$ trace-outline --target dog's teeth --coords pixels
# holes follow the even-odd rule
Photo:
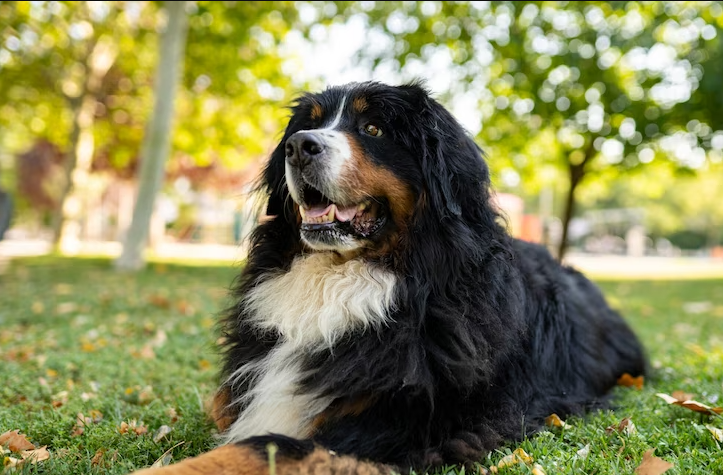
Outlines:
[[[361,212],[362,212],[367,208],[368,204],[369,203],[365,202],[358,205],[358,211]]]
[[[302,220],[305,220],[306,218],[306,212],[303,207],[299,207],[299,210]]]
[[[332,205],[330,210],[327,216],[326,217],[328,221],[328,222],[332,222],[335,220],[336,206],[337,205]]]

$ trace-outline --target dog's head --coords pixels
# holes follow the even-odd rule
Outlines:
[[[415,84],[397,87],[371,82],[330,88],[320,93],[303,95],[292,108],[292,115],[282,140],[274,152],[264,174],[265,185],[270,195],[267,214],[277,215],[298,229],[301,242],[310,251],[335,251],[343,254],[382,255],[393,252],[403,245],[415,224],[424,216],[443,226],[470,219],[474,220],[480,206],[487,207],[488,172],[480,151],[453,117],[421,87]]]

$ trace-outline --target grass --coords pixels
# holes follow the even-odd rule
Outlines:
[[[51,459],[23,469],[19,473],[81,474],[100,473],[122,474],[151,464],[171,448],[174,461],[198,454],[214,446],[213,429],[204,417],[204,402],[216,387],[215,313],[226,304],[226,290],[237,270],[229,266],[208,266],[156,263],[138,275],[116,274],[107,260],[47,257],[16,260],[0,279],[0,433],[19,428],[35,445],[48,445]],[[616,388],[617,409],[569,420],[566,428],[552,428],[518,444],[509,444],[480,462],[486,467],[498,464],[503,457],[520,447],[549,473],[600,474],[632,474],[647,449],[675,465],[669,474],[700,474],[723,473],[723,450],[705,425],[723,429],[722,417],[701,416],[684,408],[667,405],[654,393],[681,390],[695,394],[698,401],[715,406],[723,405],[723,280],[706,279],[679,281],[600,281],[612,304],[621,310],[644,341],[655,371],[642,390]],[[605,429],[630,416],[637,429],[632,435]],[[97,416],[100,411],[103,420],[85,425],[78,435],[77,414]],[[517,464],[499,471],[506,474],[532,474],[532,465]],[[147,434],[119,431],[122,422],[147,428]],[[165,424],[173,430],[155,443],[153,435]]]

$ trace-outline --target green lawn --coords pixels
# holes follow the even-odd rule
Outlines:
[[[17,259],[0,279],[0,433],[19,428],[35,445],[47,445],[52,457],[19,473],[79,474],[84,473],[124,473],[151,464],[172,447],[173,460],[198,454],[214,445],[213,430],[204,417],[204,402],[214,389],[217,357],[214,347],[215,313],[226,304],[226,290],[238,270],[226,265],[212,267],[156,264],[137,275],[116,274],[107,260],[50,258]],[[488,468],[520,446],[548,473],[596,474],[631,474],[648,448],[656,448],[656,454],[675,465],[670,474],[723,473],[723,449],[706,426],[723,429],[723,417],[702,416],[681,407],[669,406],[654,393],[681,390],[694,394],[697,400],[712,406],[723,406],[723,280],[690,280],[682,281],[600,281],[614,306],[623,312],[646,344],[655,373],[642,390],[617,388],[617,411],[597,413],[584,419],[568,420],[567,428],[553,428],[519,444],[512,444],[480,462]],[[637,429],[631,434],[605,430],[629,416]],[[517,464],[499,473],[532,473],[532,465]],[[173,429],[157,443],[152,439],[163,424]],[[119,431],[121,424],[133,421],[141,433]],[[78,430],[77,413],[96,419]]]

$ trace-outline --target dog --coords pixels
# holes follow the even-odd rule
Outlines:
[[[247,474],[272,473],[387,473],[429,469],[446,464],[473,464],[505,441],[516,441],[537,432],[553,412],[562,417],[606,406],[609,391],[623,374],[644,375],[647,366],[642,345],[622,318],[607,305],[600,291],[580,273],[557,263],[543,247],[511,238],[491,198],[489,171],[482,151],[449,112],[418,83],[396,86],[367,81],[302,95],[292,106],[288,126],[262,174],[261,187],[267,196],[267,220],[253,232],[247,263],[234,287],[234,304],[223,317],[224,364],[212,414],[226,443],[204,455],[143,474]]]

